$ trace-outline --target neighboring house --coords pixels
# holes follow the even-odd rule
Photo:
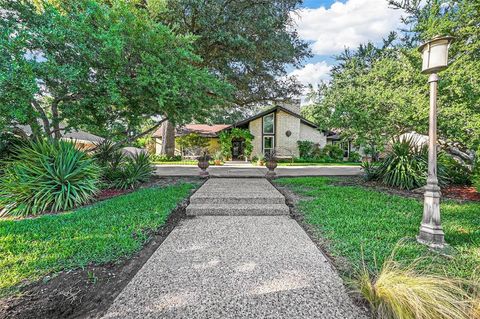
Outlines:
[[[297,142],[305,140],[311,141],[323,148],[327,143],[327,137],[326,132],[319,130],[317,126],[300,115],[300,103],[295,105],[289,104],[279,105],[271,108],[256,115],[231,125],[223,125],[189,124],[176,129],[176,137],[191,133],[195,133],[210,139],[209,150],[212,153],[220,148],[218,136],[222,131],[235,127],[249,130],[254,137],[252,142],[253,146],[252,156],[266,153],[275,150],[278,157],[288,158],[293,157],[299,157],[299,152]],[[244,141],[240,140],[233,140],[232,154],[233,160],[244,159]],[[156,146],[156,153],[159,154],[162,147],[162,130],[158,129],[153,135]]]
[[[92,148],[98,143],[104,141],[104,138],[98,136],[81,130],[73,130],[65,134],[63,130],[61,139],[63,140],[75,142],[77,148],[83,150],[87,150]],[[24,132],[28,136],[32,136],[32,131],[29,125],[17,125],[16,127]]]
[[[211,155],[220,149],[219,138],[219,133],[225,129],[231,127],[231,125],[221,124],[212,125],[204,124],[189,124],[176,128],[175,133],[175,138],[177,138],[189,134],[194,133],[199,135],[208,139],[209,143],[208,147],[208,151]],[[155,154],[161,154],[162,146],[162,140],[163,128],[161,127],[152,134],[155,144]],[[176,148],[175,154],[179,155],[181,154],[181,150]]]

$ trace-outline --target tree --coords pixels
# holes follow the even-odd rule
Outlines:
[[[206,116],[213,105],[222,103],[229,92],[229,86],[201,66],[201,58],[193,53],[193,36],[177,36],[166,26],[149,18],[148,12],[128,1],[117,1],[107,4],[87,0],[77,1],[56,1],[54,6],[47,1],[36,7],[28,1],[1,0],[1,28],[0,113],[4,119],[0,125],[30,124],[37,135],[60,137],[62,124],[67,128],[85,128],[92,132],[108,137],[112,135],[131,136],[144,122],[155,117],[180,122],[190,121],[194,116]],[[39,119],[43,129],[38,126]]]

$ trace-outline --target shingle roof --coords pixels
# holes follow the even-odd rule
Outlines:
[[[212,125],[204,124],[188,124],[183,126],[176,129],[175,136],[180,136],[185,135],[191,133],[195,133],[205,137],[218,137],[219,132],[231,126],[226,124],[216,124]],[[162,129],[161,127],[155,131],[152,136],[157,138],[162,137]]]

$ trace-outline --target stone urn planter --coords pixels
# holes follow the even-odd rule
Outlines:
[[[206,177],[209,176],[207,169],[208,168],[210,164],[209,163],[210,158],[207,154],[203,154],[203,155],[197,158],[198,162],[197,166],[201,169],[200,174],[200,176]]]
[[[265,155],[265,166],[266,166],[268,170],[266,174],[267,177],[272,177],[276,176],[275,169],[277,166],[277,160],[274,152],[270,152],[270,153]]]

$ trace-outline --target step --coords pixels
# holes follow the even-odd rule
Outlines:
[[[241,204],[237,205],[233,204],[210,204],[190,204],[186,209],[186,214],[192,216],[205,216],[209,215],[216,216],[246,216],[250,215],[255,216],[282,215],[289,215],[289,207],[285,204]]]
[[[280,194],[276,194],[268,195],[255,193],[249,194],[227,194],[223,193],[219,194],[203,194],[195,193],[190,199],[190,204],[213,204],[211,205],[220,204],[285,204],[285,198]]]

